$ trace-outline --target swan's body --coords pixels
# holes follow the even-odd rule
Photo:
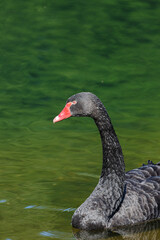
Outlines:
[[[124,182],[126,185],[123,196],[121,202],[115,211],[113,211],[113,216],[108,214],[108,206],[114,202],[114,196],[109,195],[110,190],[107,188],[106,183],[101,183],[101,179],[96,187],[92,193],[89,197],[75,212],[72,218],[72,223],[74,227],[81,229],[85,229],[89,230],[94,229],[100,230],[101,229],[112,229],[121,226],[130,225],[149,220],[156,219],[160,218],[160,165],[149,164],[138,169],[135,169],[126,173]]]
[[[113,228],[122,225],[129,225],[144,221],[153,219],[160,218],[160,165],[155,165],[152,163],[148,162],[148,164],[136,169],[130,171],[125,174],[126,192],[123,202],[119,210],[113,217],[107,226]]]
[[[122,151],[120,144],[114,130],[107,112],[100,100],[93,94],[84,92],[74,95],[68,99],[66,106],[63,110],[54,120],[54,122],[60,121],[71,116],[85,116],[93,118],[99,130],[101,137],[103,148],[103,163],[101,175],[98,183],[94,190],[86,200],[75,212],[72,218],[72,224],[74,228],[89,230],[112,229],[116,227],[134,224],[148,220],[160,218],[160,164],[154,164],[150,162],[146,165],[144,165],[140,168],[125,173],[125,168]]]

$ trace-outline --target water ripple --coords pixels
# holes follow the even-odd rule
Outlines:
[[[4,199],[2,199],[1,201],[0,199],[0,203],[4,203],[8,201]]]
[[[77,175],[89,177],[95,178],[99,178],[99,176],[95,174],[92,174],[83,172],[79,172],[78,174],[77,172]]]
[[[48,231],[44,231],[40,233],[41,236],[50,237],[55,237],[57,236],[50,231],[46,232]]]
[[[24,209],[46,209],[55,211],[64,212],[71,212],[76,210],[76,208],[70,208],[72,207],[66,208],[51,208],[43,206],[31,205],[24,207]]]
[[[44,237],[53,237],[59,239],[67,239],[65,240],[69,239],[68,240],[76,239],[74,238],[73,238],[72,234],[64,232],[56,231],[43,231],[38,234]]]

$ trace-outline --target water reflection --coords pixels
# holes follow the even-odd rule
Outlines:
[[[72,212],[76,210],[76,208],[70,208],[72,207],[66,208],[51,208],[44,206],[30,205],[23,208],[26,209],[45,209],[54,211],[63,212]]]
[[[60,239],[72,240],[73,238],[73,240],[76,238],[71,237],[71,234],[61,231],[41,231],[39,235],[44,237],[55,238],[53,239],[58,239],[62,240]]]
[[[8,201],[4,199],[2,199],[1,201],[0,199],[0,203],[6,203]]]
[[[76,239],[81,240],[97,240],[113,238],[111,239],[113,240],[127,239],[132,240],[147,240],[145,239],[159,240],[160,238],[159,231],[155,231],[159,229],[160,229],[160,220],[156,220],[158,221],[154,221],[138,225],[130,227],[126,227],[118,229],[114,232],[107,231],[99,232],[98,232],[78,231],[73,229],[73,233]]]
[[[81,240],[98,240],[107,239],[111,237],[113,237],[111,238],[115,240],[116,238],[117,240],[120,239],[119,236],[119,234],[110,232],[111,231],[96,232],[92,231],[88,232],[90,231],[79,231],[73,230],[73,233],[76,239]]]
[[[56,237],[56,234],[52,233],[54,232],[48,231],[44,231],[40,233],[41,236],[48,237]]]
[[[159,150],[160,144],[159,117],[160,113],[159,100],[159,40],[159,25],[157,21],[160,15],[160,2],[151,0],[145,1],[85,1],[64,1],[20,1],[1,1],[0,18],[2,25],[0,42],[1,46],[0,63],[2,67],[0,85],[0,161],[1,165],[0,176],[1,181],[0,188],[1,195],[0,206],[0,239],[7,240],[24,239],[73,239],[70,223],[74,208],[78,207],[88,196],[96,185],[100,174],[101,162],[101,145],[99,136],[93,122],[89,119],[80,119],[65,121],[55,127],[52,123],[52,118],[64,105],[65,100],[74,93],[85,91],[90,91],[99,96],[108,110],[123,148],[128,170],[139,167],[147,159],[160,160]],[[120,239],[122,235],[115,233],[111,237]],[[96,235],[99,239],[104,236]]]

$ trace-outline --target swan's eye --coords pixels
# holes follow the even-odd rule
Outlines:
[[[73,101],[72,104],[75,104],[73,105],[77,104],[77,101]]]
[[[77,104],[77,101],[71,101],[73,102],[68,102],[66,105],[67,108],[70,108],[72,104],[73,105]]]

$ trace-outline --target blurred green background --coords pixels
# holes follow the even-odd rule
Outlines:
[[[1,239],[44,239],[48,238],[57,239],[72,239],[72,229],[70,223],[73,212],[89,195],[97,183],[101,170],[101,144],[99,134],[93,121],[87,118],[72,118],[53,125],[52,120],[63,108],[68,97],[78,92],[89,91],[97,95],[102,101],[107,109],[122,146],[127,170],[139,167],[149,159],[155,162],[160,161],[160,131],[159,127],[160,111],[160,1],[150,0],[133,1],[123,0],[87,0],[67,0],[35,0],[29,1],[9,0],[0,2],[0,137],[0,231]]]

